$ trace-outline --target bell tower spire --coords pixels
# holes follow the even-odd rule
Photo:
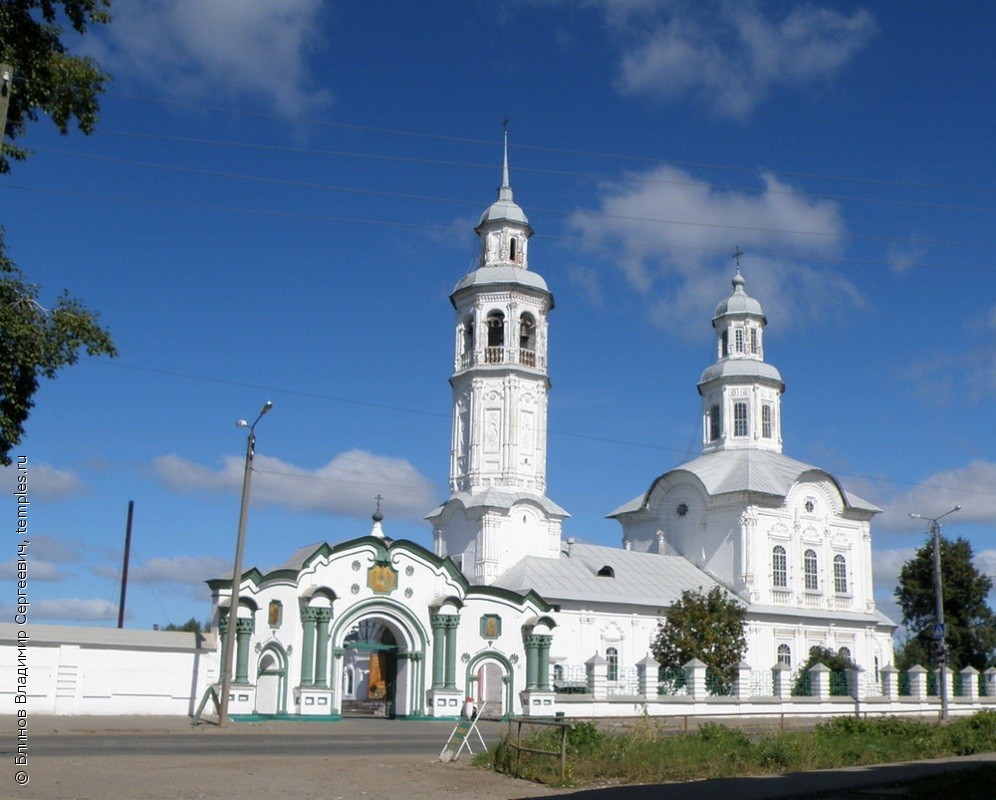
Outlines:
[[[475,230],[479,238],[478,266],[458,282],[450,298],[456,313],[454,373],[450,379],[454,399],[450,475],[451,499],[427,517],[435,523],[438,554],[452,556],[471,580],[489,585],[525,555],[559,557],[561,522],[568,514],[546,497],[547,397],[550,383],[547,371],[547,317],[554,300],[542,276],[528,270],[528,241],[533,232],[525,213],[514,201],[509,176],[507,127],[503,142],[502,177],[497,199],[484,211]]]

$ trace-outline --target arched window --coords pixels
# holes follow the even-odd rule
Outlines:
[[[789,645],[785,644],[780,644],[777,649],[777,663],[785,664],[786,666],[791,667],[791,649]]]
[[[725,357],[729,354],[728,335],[728,331],[724,330],[721,335],[721,356]]]
[[[519,329],[519,342],[520,362],[528,366],[535,366],[536,334],[536,325],[535,320],[532,315],[528,313],[523,313],[520,318]]]
[[[505,315],[500,311],[494,310],[488,313],[486,321],[487,327],[487,340],[486,363],[500,363],[504,362],[505,324]]]
[[[712,405],[709,414],[709,441],[716,441],[720,438],[721,432],[720,405]]]
[[[516,260],[517,252],[517,240],[515,237],[511,237],[510,242],[510,247],[509,252],[510,256],[510,260],[514,262]]]
[[[836,554],[833,560],[834,584],[835,593],[840,594],[846,594],[848,591],[847,574],[846,559],[842,554]]]
[[[806,590],[814,591],[818,590],[818,564],[816,552],[812,549],[807,549],[804,554],[804,584]]]
[[[462,351],[464,355],[468,355],[472,353],[474,349],[474,319],[473,315],[468,315],[465,319],[462,328],[463,344],[462,342],[463,350]]]
[[[735,328],[735,346],[736,352],[741,353],[744,351],[744,333],[742,328]]]
[[[619,677],[618,650],[614,647],[610,647],[606,649],[607,670],[607,679],[610,681],[618,681]]]
[[[851,650],[847,647],[841,647],[838,651],[838,655],[841,659],[845,659],[846,661],[851,662]]]
[[[778,545],[772,549],[772,576],[773,586],[777,588],[787,588],[787,560],[785,547]]]

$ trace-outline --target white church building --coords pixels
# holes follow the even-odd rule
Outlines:
[[[891,665],[894,624],[874,607],[870,523],[879,509],[846,490],[832,474],[782,454],[780,401],[785,386],[779,371],[764,359],[765,314],[737,269],[730,295],[718,304],[712,322],[716,335],[715,359],[698,380],[702,420],[702,455],[647,481],[648,489],[609,513],[621,526],[621,548],[583,544],[563,535],[568,512],[547,496],[548,327],[554,302],[545,280],[529,267],[531,227],[510,186],[506,145],[501,187],[478,223],[479,257],[475,270],[459,279],[450,297],[455,313],[449,499],[426,516],[433,527],[433,550],[387,536],[377,513],[371,534],[338,544],[318,543],[302,548],[269,572],[250,568],[242,578],[231,714],[337,716],[357,703],[383,702],[399,717],[453,717],[469,696],[494,716],[564,711],[569,698],[589,691],[594,673],[604,697],[656,693],[656,665],[648,655],[659,617],[686,590],[724,588],[747,607],[747,665],[770,682],[775,664],[798,668],[814,644],[844,652],[870,676]],[[230,579],[212,580],[215,628],[224,631],[231,594]]]

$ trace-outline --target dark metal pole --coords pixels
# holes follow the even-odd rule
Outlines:
[[[11,65],[4,63],[0,65],[0,146],[1,148],[5,137],[5,130],[9,101],[13,85],[13,79],[14,71]]]
[[[122,574],[117,627],[119,629],[123,628],[128,571],[129,566],[134,504],[134,500],[130,500],[128,506],[126,530]]]
[[[933,539],[933,555],[936,622],[938,626],[939,635],[937,640],[939,684],[939,697],[941,705],[941,720],[947,720],[949,715],[949,706],[946,675],[945,669],[947,664],[946,652],[947,648],[944,626],[943,588],[942,584],[940,538],[940,526],[935,518],[930,523],[930,529]]]

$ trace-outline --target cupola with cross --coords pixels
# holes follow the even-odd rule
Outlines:
[[[734,255],[737,265],[732,294],[717,305],[712,324],[717,334],[716,347],[717,361],[703,372],[698,384],[698,390],[702,398],[703,453],[735,449],[753,448],[782,452],[780,399],[785,387],[778,369],[764,361],[763,337],[766,318],[759,302],[746,293],[744,279],[740,272],[739,259],[742,254],[738,247]]]
[[[451,500],[428,516],[436,526],[437,553],[460,559],[463,572],[477,582],[492,583],[503,570],[525,555],[559,555],[561,522],[567,514],[546,497],[547,396],[550,383],[547,371],[547,316],[554,302],[544,278],[528,269],[528,241],[533,232],[525,213],[515,202],[509,180],[507,131],[502,164],[502,181],[497,200],[485,210],[475,230],[480,240],[476,268],[458,282],[450,298],[455,311],[455,357],[452,377],[453,417],[450,475]]]

